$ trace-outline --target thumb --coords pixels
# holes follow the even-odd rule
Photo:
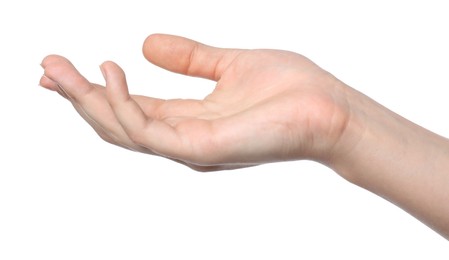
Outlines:
[[[153,34],[146,38],[143,48],[143,53],[147,60],[158,66],[168,70],[186,75],[200,77],[218,81],[226,68],[242,50],[234,49],[227,49],[211,47],[189,39],[173,35],[157,34]]]

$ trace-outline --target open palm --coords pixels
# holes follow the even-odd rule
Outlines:
[[[332,149],[342,135],[349,117],[349,109],[344,94],[344,84],[306,58],[296,53],[274,50],[247,50],[214,48],[181,37],[165,35],[152,35],[145,41],[144,54],[147,59],[158,66],[178,73],[211,79],[217,82],[213,92],[203,100],[164,100],[141,96],[129,95],[124,72],[114,62],[105,62],[101,67],[106,80],[106,88],[87,81],[66,58],[54,55],[46,57],[42,63],[45,73],[40,82],[42,86],[58,92],[70,100],[80,114],[105,141],[130,149],[170,158],[197,170],[215,170],[245,167],[267,162],[302,159],[327,160],[331,157]]]

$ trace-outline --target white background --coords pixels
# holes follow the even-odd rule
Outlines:
[[[326,167],[307,161],[271,164],[249,169],[215,173],[199,173],[167,160],[122,150],[103,142],[74,111],[69,103],[56,94],[37,87],[42,71],[39,65],[45,55],[55,53],[67,56],[91,82],[103,82],[98,65],[105,60],[114,60],[125,69],[132,92],[164,98],[201,98],[213,88],[213,82],[172,74],[147,63],[141,54],[141,45],[147,35],[158,32],[176,34],[221,47],[286,49],[304,54],[348,84],[409,119],[439,134],[449,136],[448,104],[449,70],[449,11],[445,1],[258,1],[104,1],[1,1],[0,6],[0,90],[0,259],[318,259],[449,259],[449,245],[447,241],[400,209],[380,198],[347,182]]]

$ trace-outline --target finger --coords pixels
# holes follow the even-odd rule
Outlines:
[[[40,80],[39,85],[45,88],[50,90],[55,91],[63,97],[67,99],[69,99],[69,98],[63,89],[55,82],[47,77],[48,76],[43,75]]]
[[[105,89],[98,85],[92,84],[83,77],[68,60],[63,57],[55,55],[51,55],[46,57],[42,63],[45,73],[41,79],[41,83],[53,90],[54,89],[70,100],[77,111],[84,120],[91,125],[102,139],[113,144],[133,150],[141,149],[136,145],[128,137],[117,120],[109,105],[106,98]]]
[[[237,49],[227,49],[217,48],[205,45],[192,40],[177,36],[159,34],[155,34],[149,36],[145,41],[143,48],[144,56],[151,62],[158,66],[171,71],[187,75],[201,77],[213,80],[218,81],[225,70],[234,59],[241,51]]]
[[[171,158],[176,155],[172,151],[182,148],[175,130],[169,125],[159,120],[147,116],[137,102],[129,95],[125,75],[123,71],[119,66],[112,62],[106,62],[101,66],[106,82],[106,92],[109,103],[117,119],[131,140],[137,144],[146,148],[158,154]]]
[[[134,129],[143,129],[149,119],[138,104],[133,100],[129,94],[125,75],[122,69],[114,63],[109,61],[102,64],[100,67],[106,81],[107,98],[113,110],[119,121],[124,127],[126,132],[127,128]]]
[[[44,77],[54,82],[58,88],[62,88],[63,91],[71,98],[76,101],[83,101],[83,97],[90,93],[89,92],[94,90],[93,86],[79,73],[69,60],[61,56],[55,55],[50,55],[43,59],[41,64],[44,69]],[[51,89],[56,91],[55,84],[49,85],[47,80],[41,79],[45,81],[43,83]]]
[[[57,83],[46,76],[44,75],[43,74],[39,82],[39,85],[45,88],[53,91],[57,91],[59,90],[58,85]]]

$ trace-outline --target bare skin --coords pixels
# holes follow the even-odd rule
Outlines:
[[[418,126],[399,116],[348,86],[303,56],[291,52],[275,50],[248,50],[215,48],[182,37],[158,34],[147,37],[143,49],[144,55],[151,62],[163,68],[177,73],[214,80],[216,84],[211,94],[202,100],[165,100],[129,94],[124,73],[118,65],[109,61],[102,64],[101,69],[106,81],[106,87],[91,83],[81,75],[67,59],[56,55],[47,56],[42,63],[45,72],[40,81],[41,86],[57,92],[69,100],[80,114],[105,141],[128,149],[169,158],[199,171],[212,171],[252,166],[269,162],[308,159],[323,163],[351,182],[365,188],[394,203],[419,219],[449,240],[449,144],[448,140]]]

